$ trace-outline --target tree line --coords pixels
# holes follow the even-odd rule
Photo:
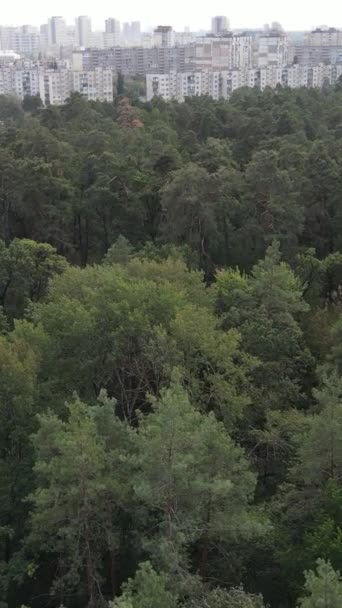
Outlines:
[[[86,101],[74,94],[64,106],[41,108],[38,99],[0,99],[0,607],[143,608],[340,608],[342,600],[342,347],[342,254],[340,222],[342,218],[342,92],[340,85],[322,90],[237,90],[228,102],[194,97],[181,104],[156,99],[148,103],[119,95],[112,104]]]

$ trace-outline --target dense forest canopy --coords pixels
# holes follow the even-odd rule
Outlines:
[[[0,608],[76,608],[342,608],[342,104],[342,87],[322,90],[237,90],[228,102],[199,97],[180,104],[156,99],[147,104],[121,94],[113,103],[86,102],[77,94],[63,106],[42,108],[37,99],[20,101],[0,95]]]

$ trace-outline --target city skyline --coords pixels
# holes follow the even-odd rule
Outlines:
[[[314,6],[307,0],[300,3],[290,0],[284,6],[278,5],[275,10],[274,3],[269,0],[261,0],[257,3],[249,2],[242,4],[237,3],[229,6],[227,2],[218,0],[209,7],[199,5],[195,7],[190,4],[185,5],[181,0],[174,0],[171,6],[165,5],[156,12],[155,5],[151,0],[141,3],[136,0],[127,0],[122,6],[118,5],[114,7],[104,0],[99,0],[94,11],[94,5],[87,0],[77,0],[72,3],[72,12],[70,8],[70,3],[65,0],[53,0],[48,3],[48,10],[42,0],[33,0],[29,3],[19,3],[19,12],[17,6],[8,4],[3,8],[0,18],[2,25],[21,25],[28,24],[38,26],[46,21],[51,15],[60,15],[64,17],[69,25],[73,25],[77,16],[82,15],[89,15],[94,30],[99,30],[103,28],[105,19],[113,17],[123,22],[137,20],[141,21],[143,29],[147,29],[156,25],[171,25],[175,29],[181,31],[188,25],[192,31],[210,29],[212,15],[225,15],[229,18],[232,28],[257,28],[268,22],[279,21],[286,30],[309,30],[313,27],[321,25],[332,25],[336,27],[342,27],[342,10],[336,0],[327,0],[323,6],[318,5]]]

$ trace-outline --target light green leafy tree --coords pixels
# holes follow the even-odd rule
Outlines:
[[[176,608],[178,604],[176,595],[170,592],[167,587],[168,580],[166,575],[157,573],[149,562],[143,562],[139,567],[133,579],[129,579],[123,586],[123,592],[121,596],[117,598],[110,604],[111,608]]]
[[[260,595],[248,594],[241,588],[233,588],[229,590],[218,588],[205,592],[195,599],[192,599],[186,604],[186,608],[264,608],[263,598]]]
[[[20,334],[24,332],[30,343],[39,343],[37,347],[42,362],[40,371],[41,389],[51,407],[61,406],[74,390],[84,399],[93,399],[103,387],[116,399],[123,416],[132,423],[135,418],[135,409],[147,409],[146,393],[158,394],[159,390],[169,383],[173,367],[178,367],[192,397],[205,408],[213,410],[229,424],[241,415],[248,402],[246,391],[248,385],[247,374],[252,366],[251,358],[242,353],[239,333],[234,329],[223,332],[213,310],[211,294],[202,281],[202,273],[189,271],[180,259],[169,259],[162,262],[132,259],[127,265],[106,265],[83,268],[70,268],[51,282],[49,294],[45,301],[34,308],[32,315],[34,325],[28,338],[28,326],[19,325],[15,332]],[[44,337],[43,341],[34,338],[42,333]]]
[[[321,388],[314,392],[320,408],[319,414],[312,416],[309,430],[303,439],[299,451],[300,464],[299,469],[302,480],[306,485],[323,486],[329,480],[341,481],[342,475],[342,380],[338,373],[335,371],[330,374],[323,375]]]
[[[316,572],[312,571],[305,572],[305,596],[298,600],[298,608],[339,608],[342,604],[342,579],[340,573],[334,570],[329,562],[325,562],[324,560],[318,559]]]

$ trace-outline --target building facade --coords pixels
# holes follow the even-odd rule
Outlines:
[[[93,71],[76,71],[72,72],[72,90],[79,93],[88,100],[95,100],[111,102],[113,101],[113,72],[107,69],[97,68]]]
[[[63,17],[59,16],[52,16],[48,21],[47,33],[48,35],[48,45],[51,46],[55,45],[56,46],[65,46],[67,43],[67,28],[66,23]]]
[[[228,32],[230,27],[229,20],[226,16],[216,16],[212,18],[211,25],[211,31],[214,36],[219,36]]]
[[[116,47],[105,49],[87,49],[84,51],[77,51],[73,53],[72,62],[74,69],[87,70],[93,70],[98,67],[108,68],[116,72],[120,72],[126,75],[145,75],[150,72],[167,73],[172,70],[181,71],[189,71],[194,68],[194,46],[188,46],[164,47],[154,47],[150,48],[138,47]]]
[[[337,66],[321,64],[313,67],[296,65],[280,67],[276,66],[269,66],[261,68],[245,68],[215,71],[205,70],[197,72],[179,73],[174,71],[167,74],[147,74],[146,79],[146,97],[149,102],[155,96],[160,96],[167,100],[175,99],[181,102],[187,97],[203,95],[208,95],[214,99],[228,99],[234,91],[242,87],[256,88],[263,90],[268,87],[287,86],[291,88],[307,87],[312,88],[321,88],[325,85],[334,85],[342,75],[342,65]]]
[[[91,21],[90,17],[86,16],[80,16],[76,18],[75,22],[76,42],[79,47],[87,48],[92,45],[92,32]]]
[[[0,94],[14,95],[22,99],[26,96],[34,96],[39,95],[44,105],[60,105],[64,103],[73,92],[78,92],[87,100],[113,101],[113,74],[111,70],[105,70],[98,68],[93,71],[72,71],[66,68],[48,69],[39,66],[25,69],[19,69],[14,66],[4,66],[0,68]]]
[[[154,30],[153,34],[153,38],[154,46],[159,47],[170,47],[174,45],[174,34],[172,26],[164,26],[160,25]]]
[[[259,36],[257,44],[258,44],[256,62],[256,67],[261,68],[272,66],[285,66],[288,62],[288,37],[285,33],[277,31],[278,32],[272,32]]]

